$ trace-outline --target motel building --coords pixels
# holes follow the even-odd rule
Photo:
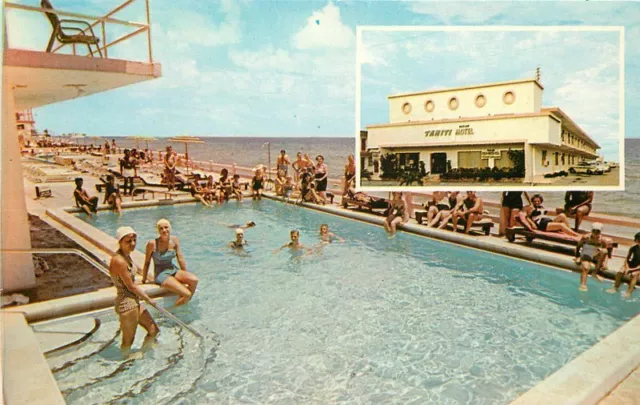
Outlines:
[[[361,167],[371,173],[374,180],[380,178],[380,156],[390,153],[398,154],[399,165],[416,165],[422,161],[430,175],[442,174],[454,168],[507,168],[514,166],[508,155],[509,150],[524,150],[525,172],[524,183],[545,182],[544,175],[556,172],[564,171],[584,160],[598,159],[597,150],[601,147],[558,107],[542,107],[543,86],[536,78],[421,92],[392,95],[388,97],[389,107],[389,123],[368,125],[365,131],[361,131]]]

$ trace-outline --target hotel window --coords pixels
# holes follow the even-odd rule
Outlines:
[[[425,110],[428,112],[433,112],[435,108],[435,105],[433,101],[432,100],[428,100],[425,104]]]
[[[514,167],[514,163],[509,156],[508,152],[504,151],[501,151],[501,156],[499,159],[495,159],[494,162],[495,167],[499,169],[506,168],[512,168]]]
[[[541,159],[543,167],[546,163],[547,159],[547,152],[546,150],[542,150],[541,154],[542,158]]]
[[[555,164],[556,166],[559,165],[559,153],[557,152],[554,153],[555,157]]]
[[[486,99],[484,95],[480,94],[476,97],[475,101],[475,105],[479,108],[480,108],[484,107],[486,103]]]
[[[399,153],[398,156],[398,160],[399,166],[418,168],[419,166],[419,153]]]
[[[25,129],[24,124],[18,124],[17,127],[18,130],[23,130]]]
[[[508,105],[513,104],[513,103],[515,100],[515,96],[514,92],[510,91],[508,91],[504,93],[503,98],[504,103]]]
[[[411,113],[412,109],[412,108],[410,103],[404,103],[402,107],[402,109],[403,113],[407,115]]]
[[[448,105],[451,110],[455,110],[459,107],[459,103],[457,98],[455,97],[451,97],[453,98],[449,99]]]
[[[466,152],[458,152],[458,168],[479,168],[488,167],[488,159],[481,159],[481,151],[468,151]]]
[[[562,153],[561,158],[561,164],[564,165],[565,165],[565,155],[566,154]]]

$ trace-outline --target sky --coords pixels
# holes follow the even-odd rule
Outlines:
[[[529,78],[536,77],[536,67],[540,66],[541,82],[544,87],[543,106],[560,108],[602,147],[601,152],[610,159],[618,160],[620,138],[620,84],[621,48],[619,31],[566,31],[558,30],[513,31],[502,29],[497,31],[399,31],[363,30],[361,43],[362,126],[388,122],[389,110],[387,96],[392,94],[407,93]]]
[[[262,1],[256,0],[182,1],[152,0],[151,5],[153,60],[162,64],[162,78],[35,109],[37,127],[56,133],[80,132],[100,136],[150,135],[163,137],[185,134],[196,136],[353,136],[359,128],[355,121],[356,27],[367,25],[536,25],[605,25],[624,26],[626,30],[625,81],[626,137],[639,137],[640,118],[634,113],[640,106],[640,2],[517,2],[363,1]],[[41,14],[11,11],[7,13],[9,47],[45,50],[50,30]],[[557,97],[558,105],[578,120],[580,115],[568,92],[561,99],[562,82],[555,78],[550,57],[542,61],[543,83],[549,88],[544,97]],[[101,15],[120,4],[121,0],[54,0],[54,7],[68,11]],[[143,60],[146,56],[145,36],[110,49],[110,57]],[[451,84],[454,79],[474,81],[485,77],[467,66],[424,86]],[[598,94],[608,100],[614,98],[610,86],[590,86],[589,77],[578,77],[588,86],[580,91],[592,100]],[[115,17],[125,20],[144,21],[144,1],[139,1]],[[568,64],[580,65],[582,55],[574,52],[567,56],[560,51],[573,48],[565,46],[559,49],[547,48]],[[528,76],[535,67],[523,62],[509,74]],[[456,52],[460,58],[472,58],[474,50],[461,48]],[[114,38],[120,34],[114,26],[108,25],[108,34]],[[22,4],[39,5],[38,0],[16,0]],[[378,64],[384,62],[385,55],[373,52]]]

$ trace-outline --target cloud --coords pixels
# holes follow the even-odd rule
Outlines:
[[[178,47],[193,46],[197,47],[201,46],[210,47],[233,44],[240,42],[242,35],[240,24],[239,11],[234,7],[227,7],[227,12],[222,22],[216,24],[209,18],[197,12],[180,10],[177,14],[171,21],[171,25],[166,30],[166,35],[168,42]]]
[[[300,49],[331,48],[345,49],[351,47],[354,42],[354,34],[351,28],[347,27],[341,20],[339,8],[330,1],[322,10],[314,11],[307,21],[306,25],[292,37],[292,41],[295,48]]]
[[[417,1],[411,0],[407,2],[409,10],[417,14],[428,15],[447,24],[456,23],[478,23],[485,22],[502,14],[509,6],[509,2],[495,1],[485,1],[481,3],[473,4],[473,2],[463,2],[453,5],[450,3],[439,4],[433,1]]]

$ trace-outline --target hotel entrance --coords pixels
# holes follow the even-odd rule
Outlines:
[[[446,173],[447,163],[447,153],[431,153],[430,162],[431,171],[430,169],[431,174],[442,174]]]

